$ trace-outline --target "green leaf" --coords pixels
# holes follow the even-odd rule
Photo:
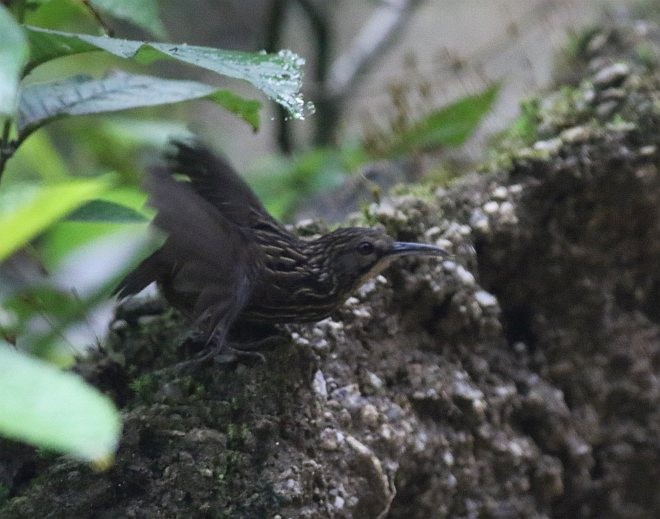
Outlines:
[[[276,54],[251,53],[180,44],[135,41],[88,35],[53,31],[26,26],[31,51],[29,69],[45,62],[59,57],[100,50],[125,59],[130,59],[142,64],[146,64],[165,59],[172,59],[206,69],[218,74],[247,81],[260,90],[267,96],[287,109],[293,118],[303,119],[304,104],[300,90],[302,83],[302,68],[304,60],[291,51],[283,50]]]
[[[22,143],[16,153],[7,164],[2,179],[0,191],[12,184],[23,184],[40,181],[49,182],[56,182],[70,178],[70,168],[64,161],[59,151],[55,146],[50,136],[44,131],[33,135]]]
[[[250,184],[271,213],[278,218],[290,218],[302,200],[317,193],[339,186],[345,178],[350,166],[347,160],[351,152],[346,146],[338,149],[327,149],[321,148],[315,149],[285,158],[278,158],[261,170],[253,172],[249,176]]]
[[[4,259],[25,245],[32,239],[70,212],[81,205],[86,201],[96,198],[111,187],[111,181],[105,177],[91,179],[73,179],[60,183],[40,186],[15,184],[0,192],[0,246],[0,262]]]
[[[91,0],[90,3],[99,10],[107,13],[116,18],[129,21],[159,37],[165,37],[165,30],[158,15],[158,5],[156,0]]]
[[[63,372],[51,365],[20,353],[4,342],[0,340],[0,435],[29,443],[36,446],[70,454],[85,460],[108,463],[117,447],[121,429],[121,423],[117,410],[108,398],[87,384],[77,375]]]
[[[183,121],[177,121],[160,118],[147,118],[129,114],[110,117],[104,117],[95,127],[103,140],[130,149],[142,147],[164,148],[172,138],[186,139],[191,137],[191,133]]]
[[[440,146],[454,147],[463,144],[473,133],[483,118],[491,109],[499,91],[499,85],[495,84],[478,94],[464,97],[453,103],[438,110],[432,112],[422,119],[418,121],[409,129],[398,134],[385,153],[387,156],[397,155]]]
[[[131,208],[109,201],[97,199],[89,201],[76,209],[67,216],[66,221],[91,222],[124,223],[141,223],[150,221],[147,217]]]
[[[16,101],[18,85],[24,65],[28,62],[28,49],[27,40],[23,31],[5,7],[0,6],[0,117],[7,116],[12,118],[16,108]]]
[[[194,81],[172,80],[148,76],[131,74],[116,71],[101,79],[80,75],[53,82],[36,84],[25,87],[21,92],[19,107],[18,129],[22,135],[26,135],[53,119],[66,115],[83,115],[103,113],[133,108],[158,105],[197,99],[208,98],[240,116],[257,130],[259,122],[258,110],[261,104],[257,101],[246,100],[230,92],[220,90],[215,87]]]
[[[215,102],[230,112],[240,117],[249,124],[255,132],[259,129],[260,123],[259,112],[261,105],[260,101],[245,99],[228,90],[216,90],[214,93],[206,97],[206,98]]]
[[[83,30],[83,28],[88,28],[93,31],[98,28],[98,23],[96,19],[90,11],[81,0],[39,0],[35,1],[29,0],[26,6],[25,19],[24,25],[31,25],[49,29],[62,30]]]
[[[45,233],[39,244],[40,259],[45,267],[50,271],[58,266],[71,252],[94,242],[106,236],[114,234],[127,225],[109,222],[88,222],[62,220],[56,224]],[[146,237],[148,233],[146,223],[140,230]],[[130,225],[136,226],[137,222]]]

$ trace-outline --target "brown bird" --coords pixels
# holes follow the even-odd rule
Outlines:
[[[381,230],[365,228],[341,228],[313,240],[303,240],[289,231],[269,214],[253,192],[228,163],[198,143],[173,142],[175,150],[169,157],[169,167],[151,170],[145,185],[150,195],[149,204],[158,211],[153,223],[168,235],[164,244],[144,261],[121,282],[116,291],[120,297],[135,294],[156,280],[168,302],[193,320],[203,331],[207,344],[213,345],[205,357],[225,351],[229,330],[238,322],[254,325],[317,321],[327,317],[360,285],[383,270],[396,258],[406,255],[447,255],[443,249],[429,245],[396,241]],[[171,172],[185,173],[191,182],[175,181]]]

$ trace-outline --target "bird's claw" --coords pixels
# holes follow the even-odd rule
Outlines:
[[[173,367],[177,371],[195,371],[207,363],[213,362],[217,364],[251,363],[255,362],[261,364],[266,362],[265,356],[256,350],[255,346],[249,343],[245,349],[238,346],[234,346],[228,343],[225,343],[219,346],[215,345],[205,348],[200,351],[191,359],[178,363]]]
[[[264,355],[257,351],[235,348],[226,344],[214,358],[214,362],[220,364],[230,364],[243,361],[257,361],[258,363],[265,364],[266,360]]]

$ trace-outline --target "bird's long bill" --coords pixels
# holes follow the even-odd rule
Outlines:
[[[411,255],[422,255],[445,256],[449,256],[448,252],[441,248],[428,244],[404,242],[395,242],[388,255],[398,256]]]

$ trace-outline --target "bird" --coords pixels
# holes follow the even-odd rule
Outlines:
[[[165,164],[152,168],[146,177],[145,188],[149,195],[148,204],[157,211],[152,224],[166,235],[163,245],[144,260],[120,282],[115,291],[119,299],[135,294],[155,281],[168,303],[189,318],[201,332],[207,347],[204,359],[228,350],[242,350],[228,345],[227,336],[238,325],[256,326],[319,321],[330,315],[364,282],[380,273],[399,257],[413,255],[448,256],[444,249],[428,244],[396,241],[381,229],[357,227],[340,228],[314,239],[302,239],[270,215],[254,192],[227,161],[196,139],[171,141],[171,148]],[[175,180],[174,173],[185,175],[189,180]]]

